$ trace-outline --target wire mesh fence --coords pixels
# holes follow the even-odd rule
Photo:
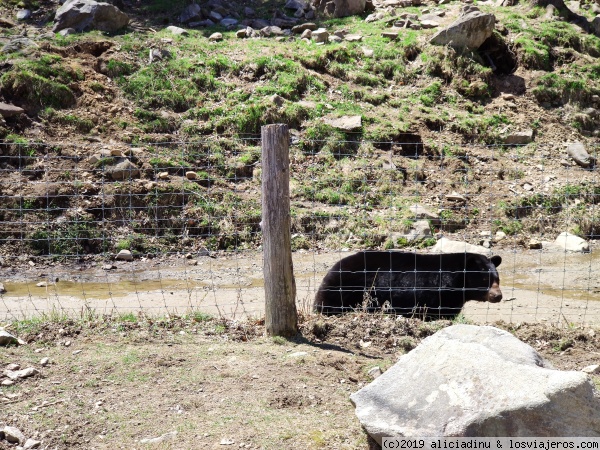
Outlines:
[[[261,240],[261,139],[220,136],[185,142],[158,142],[121,145],[91,141],[86,145],[47,145],[35,142],[6,142],[0,144],[0,278],[0,318],[8,320],[54,313],[77,315],[91,311],[110,314],[212,314],[233,317],[261,316],[264,311]],[[468,302],[462,312],[474,322],[509,321],[545,321],[567,325],[600,322],[600,260],[594,251],[599,228],[600,186],[594,158],[597,148],[587,147],[591,162],[585,168],[569,159],[562,145],[493,146],[422,141],[407,133],[401,142],[367,142],[348,132],[343,140],[335,136],[314,141],[292,135],[290,148],[292,241],[298,305],[308,313],[322,278],[338,259],[363,249],[422,252],[471,251],[502,255],[503,262],[498,269],[503,297],[501,303]]]

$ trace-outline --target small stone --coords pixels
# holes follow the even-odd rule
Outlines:
[[[36,286],[39,287],[47,287],[51,284],[46,281],[42,281],[42,282],[37,283]]]
[[[132,261],[134,259],[132,254],[131,251],[124,249],[120,251],[119,252],[116,256],[116,260],[128,261]]]
[[[14,371],[16,371],[20,369],[20,365],[15,363],[9,363],[5,368],[5,370]]]
[[[223,36],[222,33],[216,32],[209,36],[208,40],[214,42],[222,41],[223,40]]]
[[[0,346],[17,345],[18,343],[18,339],[14,336],[2,329],[0,329]]]
[[[169,440],[174,440],[177,434],[177,431],[173,431],[168,433],[167,433],[155,438],[152,438],[142,439],[138,442],[141,444],[155,444],[163,442]]]
[[[71,341],[66,341],[64,344],[65,347],[69,347],[71,345]]]
[[[72,352],[73,355],[77,355],[83,351],[81,350],[76,350]]]
[[[381,33],[381,37],[386,38],[392,40],[397,40],[399,36],[399,34],[396,30],[396,32],[391,32],[385,31]]]
[[[382,374],[382,370],[381,369],[379,366],[376,366],[372,368],[366,373],[374,379],[378,377]]]
[[[343,39],[349,42],[358,42],[362,40],[362,36],[357,34],[348,34],[344,36]]]
[[[527,191],[532,191],[534,189],[532,185],[528,183],[526,183],[523,185],[523,189]]]
[[[40,447],[41,443],[41,441],[39,441],[32,439],[27,439],[23,447],[23,450],[25,450],[36,449]]]
[[[237,20],[233,18],[224,18],[219,22],[221,26],[228,28],[229,27],[233,27],[238,24],[238,20]]]
[[[497,231],[494,236],[493,238],[493,242],[499,242],[506,238],[507,234],[502,231]]]
[[[26,441],[25,437],[21,431],[15,427],[5,426],[3,430],[5,440],[11,443],[22,444]]]
[[[166,172],[161,172],[157,175],[160,180],[167,180],[169,177],[169,172],[165,171]]]
[[[463,203],[467,201],[466,197],[465,197],[462,195],[453,191],[452,193],[448,194],[445,196],[447,200],[459,202],[463,202]]]
[[[169,26],[165,28],[173,34],[178,35],[185,36],[189,34],[188,31],[182,28],[175,26]]]
[[[313,41],[317,43],[324,43],[328,41],[329,35],[329,34],[326,29],[322,28],[319,28],[319,29],[312,31],[311,36]]]
[[[106,264],[102,266],[102,270],[107,270],[105,271],[116,269],[116,266],[112,264]]]
[[[4,379],[0,384],[0,385],[5,386],[10,386],[14,384],[14,381],[9,379]]]
[[[292,358],[297,358],[306,356],[309,354],[306,352],[300,351],[298,352],[294,352],[287,355],[287,357]]]
[[[9,104],[1,102],[0,103],[0,114],[3,118],[7,118],[20,115],[21,114],[25,112],[26,111],[22,108]]]
[[[31,18],[32,13],[31,10],[27,9],[22,9],[24,10],[19,10],[16,15],[17,20],[20,21],[29,20],[27,19]]]
[[[49,364],[50,360],[48,357],[45,357],[41,359],[40,364],[43,367],[45,367]]]
[[[12,380],[22,379],[30,377],[39,374],[38,370],[32,367],[24,369],[15,371],[11,371],[7,370],[5,372],[6,376]]]
[[[596,374],[600,373],[600,365],[596,364],[591,365],[587,366],[581,370],[582,372],[590,374]]]
[[[529,242],[529,249],[542,249],[543,245],[539,240],[535,239],[531,239]]]
[[[193,171],[186,171],[185,175],[188,180],[196,180],[197,178],[197,173]]]

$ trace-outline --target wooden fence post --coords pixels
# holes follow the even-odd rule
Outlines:
[[[262,149],[262,220],[265,298],[265,323],[267,334],[271,336],[294,336],[297,332],[296,290],[291,251],[291,230],[289,184],[289,135],[288,126],[284,124],[274,124],[261,127]]]

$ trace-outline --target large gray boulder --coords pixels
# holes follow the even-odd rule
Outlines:
[[[91,0],[67,0],[56,12],[53,30],[55,32],[68,28],[72,28],[80,32],[94,29],[109,32],[115,32],[125,27],[129,22],[129,17],[113,5],[103,2],[98,2]]]
[[[446,28],[439,31],[431,38],[430,43],[434,45],[448,45],[454,48],[462,50],[477,50],[483,43],[487,39],[492,35],[495,25],[495,16],[490,13],[483,13],[474,7],[470,6],[465,8],[457,20],[451,24]]]
[[[426,339],[414,350],[402,356],[396,364],[370,384],[351,395],[359,420],[368,433],[380,444],[383,436],[398,437],[470,437],[503,436],[523,437],[532,436],[600,436],[600,402],[590,378],[583,372],[553,370],[535,350],[505,331],[490,326],[455,325],[442,330]]]

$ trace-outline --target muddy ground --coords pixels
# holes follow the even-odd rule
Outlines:
[[[181,314],[194,310],[228,318],[261,317],[264,311],[264,283],[262,269],[262,254],[256,251],[230,254],[220,253],[195,259],[187,259],[182,255],[176,255],[170,259],[136,260],[132,262],[109,262],[115,269],[105,270],[102,262],[83,263],[77,266],[51,265],[45,266],[24,264],[17,267],[3,268],[0,277],[7,291],[0,299],[0,318],[15,319],[58,310],[77,315],[90,308],[100,314],[135,312],[140,311],[150,315]],[[592,240],[592,251],[588,253],[567,253],[557,250],[524,250],[520,248],[502,247],[492,250],[504,258],[499,270],[504,298],[499,304],[468,302],[464,310],[467,318],[478,323],[486,323],[502,320],[509,322],[540,322],[594,325],[600,323],[600,282],[596,275],[600,269],[600,258]],[[310,312],[314,292],[328,269],[339,259],[350,252],[300,252],[294,253],[294,269],[297,287],[298,309],[306,313]],[[45,281],[46,286],[36,286]]]

